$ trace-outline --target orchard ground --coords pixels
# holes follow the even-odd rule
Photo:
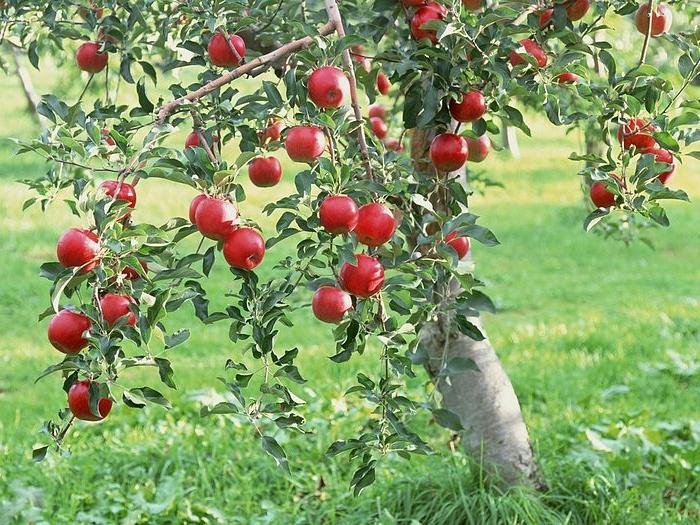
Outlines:
[[[700,518],[700,368],[698,352],[700,341],[700,208],[695,204],[671,204],[672,228],[651,232],[655,251],[641,244],[629,247],[582,232],[583,208],[577,164],[565,159],[578,145],[575,137],[536,119],[532,140],[521,136],[522,160],[512,160],[507,153],[494,154],[478,168],[507,187],[473,199],[474,210],[503,242],[498,248],[474,247],[478,271],[500,311],[486,320],[487,328],[519,395],[549,490],[538,495],[514,491],[504,495],[484,482],[478,470],[460,452],[450,453],[449,433],[425,420],[418,421],[440,455],[412,460],[389,459],[380,467],[377,482],[357,498],[347,489],[351,470],[345,458],[327,459],[323,453],[332,441],[349,435],[364,417],[364,407],[339,401],[357,372],[381,366],[376,354],[355,355],[347,367],[329,362],[331,328],[314,320],[308,305],[296,312],[297,326],[279,338],[281,347],[300,346],[302,374],[310,381],[297,391],[310,403],[307,413],[316,434],[296,437],[286,443],[292,474],[287,478],[263,452],[250,427],[222,417],[199,418],[199,401],[213,396],[226,359],[239,354],[227,337],[228,325],[202,326],[189,310],[167,320],[168,328],[190,327],[192,338],[172,351],[178,392],[168,392],[176,407],[169,412],[154,406],[140,412],[117,404],[103,424],[78,424],[69,437],[73,455],[33,464],[30,453],[40,424],[66,403],[57,375],[34,384],[35,376],[58,357],[45,338],[47,319],[37,324],[37,315],[48,306],[48,282],[37,277],[39,264],[54,258],[55,241],[62,230],[77,223],[59,201],[44,215],[36,207],[22,213],[21,204],[30,194],[15,180],[37,176],[44,168],[35,156],[15,156],[9,136],[34,137],[38,131],[24,111],[24,100],[13,78],[0,79],[3,127],[0,148],[0,244],[3,256],[0,316],[0,523],[208,523],[275,524],[648,523],[696,523]],[[145,179],[138,187],[138,219],[158,223],[169,215],[186,216],[192,190]],[[257,219],[269,233],[275,224],[257,211],[291,187],[295,170],[282,151],[284,183],[276,188],[250,190],[241,211]],[[210,293],[221,306],[232,279],[222,258],[208,281]],[[699,164],[685,164],[672,183],[700,199]],[[271,278],[274,259],[288,254],[279,244],[258,269],[262,277]],[[137,387],[147,371],[128,374],[128,382]],[[38,78],[39,91],[48,91],[50,74]],[[309,292],[298,301],[311,302]]]

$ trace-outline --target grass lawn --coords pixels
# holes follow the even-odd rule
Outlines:
[[[28,138],[38,133],[23,111],[23,100],[13,78],[1,77],[3,127],[0,139],[0,248],[4,254],[0,312],[0,523],[168,524],[173,523],[309,524],[616,523],[696,523],[700,518],[700,371],[698,367],[700,336],[700,209],[694,204],[670,205],[671,229],[653,231],[654,252],[641,244],[628,247],[582,232],[583,209],[576,164],[565,159],[577,146],[575,138],[538,120],[535,139],[522,138],[523,158],[514,162],[506,153],[494,154],[482,167],[507,187],[474,199],[474,210],[501,240],[499,248],[475,248],[477,267],[500,311],[485,323],[520,397],[536,451],[550,489],[541,495],[515,491],[503,495],[482,482],[479,472],[463,454],[448,451],[449,435],[429,424],[424,429],[439,455],[407,461],[389,457],[381,466],[376,484],[356,498],[347,490],[351,469],[344,457],[328,460],[323,453],[334,439],[350,436],[362,423],[367,407],[340,399],[358,371],[376,372],[379,359],[370,352],[343,365],[331,363],[330,329],[312,320],[308,307],[296,313],[296,329],[281,335],[279,345],[300,345],[302,374],[310,381],[297,392],[310,403],[306,415],[315,434],[286,441],[292,474],[287,478],[261,450],[249,427],[223,417],[200,419],[195,395],[215,389],[227,358],[238,356],[224,325],[201,326],[188,309],[167,320],[169,328],[190,327],[193,337],[172,352],[178,389],[170,412],[152,406],[140,412],[116,405],[107,421],[99,425],[79,424],[71,434],[72,455],[35,464],[30,458],[38,427],[66,402],[57,375],[34,384],[34,377],[58,356],[46,341],[46,319],[37,325],[37,315],[48,306],[48,282],[37,277],[40,263],[53,259],[56,237],[76,221],[59,202],[45,214],[33,208],[23,213],[20,206],[29,193],[15,180],[39,176],[44,166],[33,156],[14,156],[10,136]],[[148,179],[140,185],[137,219],[158,223],[169,215],[185,215],[193,191]],[[255,217],[264,204],[290,189],[295,166],[285,163],[285,184],[272,189],[250,191],[242,213]],[[686,163],[673,183],[700,197],[699,163]],[[231,285],[230,273],[219,260],[207,286],[220,300]],[[129,381],[156,380],[149,372],[139,372]],[[268,260],[259,273],[270,278],[272,265]]]

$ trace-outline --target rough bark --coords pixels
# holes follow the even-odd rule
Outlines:
[[[448,312],[444,312],[438,319],[424,328],[421,334],[422,343],[428,352],[429,358],[426,368],[442,396],[443,406],[458,416],[463,426],[462,441],[465,451],[474,457],[492,477],[508,486],[522,485],[537,488],[543,487],[537,464],[535,460],[519,402],[511,383],[488,337],[481,341],[474,340],[460,333],[454,325]],[[415,129],[411,141],[411,154],[419,171],[427,170],[425,158],[430,141],[435,133]],[[473,360],[480,371],[468,370],[446,378],[437,376],[444,362],[456,357]],[[450,297],[456,297],[462,290],[455,280],[447,285]],[[482,332],[486,336],[481,319],[470,319]]]

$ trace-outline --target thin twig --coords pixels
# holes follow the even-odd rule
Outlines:
[[[350,86],[351,103],[356,121],[363,123],[363,119],[357,91],[357,84],[353,62],[349,49],[343,49],[342,57],[344,65],[348,73]],[[337,34],[340,39],[345,38],[345,33],[342,18],[336,0],[325,0],[326,11],[330,22],[335,28]],[[364,132],[364,124],[357,127],[357,134],[359,147],[364,160],[368,179],[373,181],[373,176],[369,152]]]
[[[647,4],[649,12],[648,15],[648,23],[643,45],[640,58],[639,65],[641,66],[645,62],[648,50],[652,29],[652,25],[654,9],[654,4],[653,0],[648,0],[648,4]]]

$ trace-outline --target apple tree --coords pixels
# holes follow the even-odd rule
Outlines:
[[[37,109],[51,125],[35,140],[19,143],[19,150],[46,158],[46,175],[25,182],[36,194],[24,204],[45,207],[62,199],[76,223],[57,240],[57,261],[44,263],[40,274],[50,281],[48,339],[64,356],[39,376],[61,375],[68,405],[43,426],[49,441],[33,452],[40,460],[51,447],[63,452],[74,420],[104,420],[115,402],[137,410],[152,404],[170,407],[165,390],[173,388],[177,347],[187,343],[189,328],[169,325],[168,314],[189,307],[200,322],[228,324],[230,344],[220,379],[227,401],[201,407],[203,416],[226,414],[249,423],[279,467],[288,469],[286,454],[275,436],[310,431],[298,385],[307,381],[296,361],[301,349],[278,344],[280,331],[294,330],[291,309],[307,305],[333,339],[326,356],[338,366],[359,359],[362,371],[346,394],[350,401],[372,406],[367,422],[353,434],[329,445],[329,455],[347,455],[357,465],[351,483],[356,493],[372,482],[381,457],[429,453],[431,449],[415,421],[427,411],[437,423],[462,436],[464,447],[507,483],[541,483],[518,400],[479,319],[480,312],[495,310],[471,262],[471,245],[496,246],[498,239],[469,208],[470,195],[492,184],[475,166],[496,148],[500,121],[531,133],[521,107],[535,108],[556,125],[597,129],[598,148],[572,154],[571,160],[586,162],[579,174],[589,183],[592,204],[584,225],[629,241],[643,224],[669,225],[661,202],[688,196],[668,185],[676,164],[698,139],[698,101],[684,96],[700,67],[699,33],[692,23],[697,10],[690,2],[554,0],[523,1],[325,0],[185,0],[9,1],[2,3],[2,38],[26,53],[35,68],[50,53],[60,68],[82,70],[83,94],[71,100],[45,95]],[[137,193],[154,178],[193,188],[194,200],[179,203],[181,213],[155,224],[140,223]],[[275,231],[263,232],[252,219],[241,178],[248,176],[255,186],[276,185],[282,177],[280,157],[301,163],[291,192],[260,210],[276,218]],[[213,264],[230,266],[233,286],[224,309],[211,309],[209,300],[224,293],[206,286]],[[153,367],[161,383],[126,389],[120,382],[135,367]],[[616,54],[616,30],[635,24],[639,55]],[[255,92],[238,91],[237,79],[256,78]],[[406,381],[425,373],[425,390],[408,389]],[[168,137],[177,129],[190,131],[185,144],[174,144]],[[656,66],[653,56],[660,48],[674,60]],[[221,145],[236,142],[240,155],[230,159]],[[365,352],[368,344],[379,348],[379,364]],[[265,281],[258,270],[265,264],[275,266]]]

